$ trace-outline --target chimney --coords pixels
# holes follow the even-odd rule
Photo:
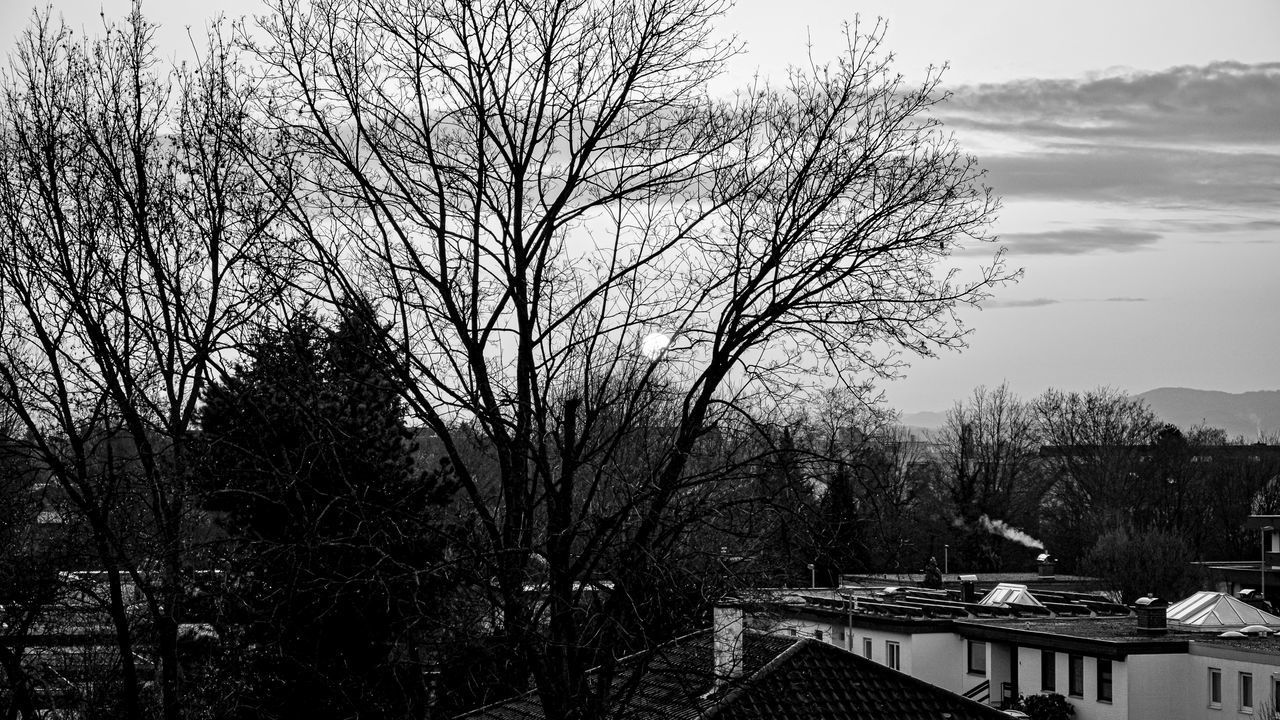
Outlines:
[[[978,599],[976,593],[976,587],[977,575],[960,575],[962,601],[966,603],[976,603]]]
[[[1137,629],[1140,634],[1149,635],[1164,635],[1167,630],[1167,602],[1153,596],[1148,596],[1138,599],[1135,603],[1135,608],[1137,619]]]
[[[1037,562],[1038,576],[1042,578],[1054,578],[1056,571],[1056,559],[1052,557],[1049,553],[1045,552],[1037,556]]]
[[[741,607],[730,605],[718,605],[713,610],[713,655],[715,683],[718,685],[740,677],[743,672],[743,637],[745,622],[744,613]]]

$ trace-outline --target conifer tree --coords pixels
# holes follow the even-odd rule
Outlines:
[[[412,433],[406,426],[398,393],[385,368],[386,358],[374,352],[380,328],[363,306],[330,329],[310,313],[299,313],[281,327],[262,332],[251,352],[253,360],[209,393],[203,424],[208,442],[210,505],[226,512],[236,571],[225,620],[246,652],[239,714],[256,717],[409,717],[425,705],[423,623],[443,583],[441,534],[431,524],[432,511],[448,499],[444,471],[425,472],[416,461]]]

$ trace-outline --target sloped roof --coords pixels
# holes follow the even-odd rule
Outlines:
[[[1042,603],[1033,596],[1026,585],[1010,583],[999,583],[980,600],[978,604],[987,605],[1002,605],[1008,603],[1043,607]]]
[[[641,677],[626,709],[608,716],[636,720],[680,719],[735,720],[914,720],[949,717],[955,720],[1008,720],[1002,712],[825,643],[807,638],[747,634],[744,651],[744,674],[740,680],[716,689],[711,671],[711,632],[702,632],[665,647],[648,659],[648,671]],[[541,720],[544,716],[538,698],[532,693],[461,716],[470,720]]]
[[[1280,617],[1263,611],[1225,593],[1210,591],[1201,591],[1169,607],[1166,612],[1168,621],[1184,625],[1208,628],[1237,628],[1249,625],[1280,625]]]
[[[994,708],[971,700],[857,655],[815,640],[803,639],[752,676],[739,688],[727,694],[704,716],[710,720],[915,720],[951,718],[955,720],[1008,720],[1008,716]]]

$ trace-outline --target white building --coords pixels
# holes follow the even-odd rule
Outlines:
[[[1201,593],[1167,609],[1159,601],[1132,611],[1099,598],[1092,600],[1081,594],[1032,591],[1030,597],[1014,595],[1010,603],[965,602],[954,593],[901,588],[886,592],[819,591],[792,595],[787,601],[757,604],[756,623],[770,623],[781,632],[820,640],[864,656],[938,686],[994,705],[1037,693],[1060,693],[1075,707],[1077,720],[1134,720],[1270,718],[1280,696],[1280,635],[1280,619],[1221,593]]]

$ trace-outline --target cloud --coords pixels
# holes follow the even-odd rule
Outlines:
[[[1006,196],[1024,196],[1042,199],[1070,199],[1113,202],[1136,201],[1171,207],[1232,206],[1252,209],[1271,208],[1280,203],[1280,153],[1232,153],[1171,148],[1161,149],[1107,146],[1077,148],[1067,151],[1050,147],[1039,152],[986,158],[984,163],[989,172],[989,181],[997,191]]]
[[[1252,220],[1238,219],[1223,221],[1166,221],[1167,225],[1177,230],[1207,233],[1242,232],[1275,230],[1280,229],[1280,219],[1256,219]]]
[[[1100,299],[1096,298],[1057,299],[1041,297],[1023,300],[1011,300],[989,299],[981,304],[984,309],[1032,308],[1070,303],[1091,302],[1118,303],[1136,303],[1147,302],[1147,298],[1137,297],[1112,297]]]
[[[1166,207],[1231,207],[1271,213],[1280,203],[1280,63],[1251,64],[1220,62],[1202,66],[1182,66],[1158,72],[1130,72],[1072,80],[1038,79],[957,88],[938,116],[965,142],[966,131],[992,149],[981,157],[991,185],[1004,196],[1119,203],[1135,202]]]
[[[1035,298],[1024,300],[1009,300],[989,299],[980,305],[985,309],[1020,308],[1039,307],[1061,303],[1063,301],[1047,298]]]
[[[1002,235],[1000,239],[1008,248],[1011,256],[1026,255],[1078,255],[1095,252],[1132,252],[1147,249],[1158,241],[1162,235],[1154,232],[1102,227],[1088,228],[1072,228],[1060,230],[1026,233],[1011,233]]]
[[[1133,72],[1076,79],[1033,79],[958,88],[944,111],[951,123],[1000,130],[1081,140],[1116,139],[1181,143],[1191,141],[1239,144],[1274,144],[1278,141],[1275,119],[1280,113],[1280,63],[1247,64],[1225,61],[1202,66],[1181,66],[1157,72]]]

